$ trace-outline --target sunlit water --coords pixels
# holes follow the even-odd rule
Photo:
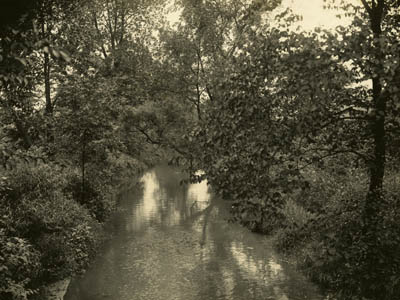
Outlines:
[[[142,175],[141,181],[143,188],[123,196],[120,204],[122,211],[117,214],[110,223],[109,229],[113,234],[113,238],[108,242],[91,267],[84,276],[73,280],[64,299],[69,300],[134,300],[138,299],[155,300],[258,299],[295,300],[308,299],[317,300],[322,299],[314,287],[290,266],[280,260],[265,237],[251,233],[242,227],[227,222],[228,217],[227,204],[213,197],[210,192],[206,183],[187,185],[180,185],[182,175],[174,169],[164,166],[160,166]]]

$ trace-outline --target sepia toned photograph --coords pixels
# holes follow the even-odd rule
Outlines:
[[[400,300],[400,0],[0,0],[0,300]]]

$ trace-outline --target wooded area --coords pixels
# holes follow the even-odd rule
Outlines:
[[[324,1],[327,8],[351,19],[351,24],[331,30],[317,28],[312,31],[294,30],[298,17],[280,7],[280,0],[175,0],[19,0],[5,1],[0,12],[0,170],[0,297],[6,299],[35,299],[43,285],[82,272],[89,264],[102,240],[102,225],[116,206],[114,195],[150,165],[167,160],[187,170],[191,181],[207,180],[215,192],[232,202],[232,218],[252,230],[272,236],[278,249],[298,262],[298,267],[330,295],[339,299],[400,299],[400,178],[399,172],[400,120],[400,4],[398,0],[361,0],[358,5],[345,1]],[[181,19],[174,25],[167,22],[167,15],[178,11]],[[196,175],[196,170],[205,170],[205,175]]]

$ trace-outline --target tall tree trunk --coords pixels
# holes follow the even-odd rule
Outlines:
[[[372,223],[368,225],[376,224],[376,216],[383,201],[383,183],[385,171],[386,151],[386,141],[385,120],[386,100],[382,96],[382,88],[378,78],[373,80],[374,106],[376,113],[373,121],[372,130],[374,144],[373,145],[374,149],[373,158],[370,164],[370,179],[368,192],[365,205],[365,219],[367,223]]]
[[[53,116],[53,105],[51,97],[51,90],[50,75],[51,67],[50,56],[48,52],[44,52],[43,71],[44,82],[45,96],[45,115],[49,117]],[[46,128],[47,132],[46,133],[47,141],[50,143],[54,142],[53,127],[51,120],[47,118],[46,123]],[[49,32],[48,23],[46,27],[46,20],[42,15],[41,24],[42,38],[48,38]]]
[[[49,53],[44,53],[43,73],[44,77],[45,93],[46,106],[45,107],[45,113],[48,115],[52,115],[53,109],[51,98],[50,76],[50,60]],[[46,38],[48,34],[47,33],[45,22],[44,18],[42,18],[41,26],[42,34],[43,38]]]
[[[385,127],[386,105],[386,99],[383,95],[382,91],[381,76],[381,68],[383,68],[383,55],[379,40],[381,36],[381,26],[383,15],[384,0],[379,0],[377,5],[366,8],[369,13],[374,40],[375,56],[375,73],[372,79],[373,107],[375,112],[371,126],[373,138],[373,158],[370,164],[370,179],[368,192],[365,205],[364,220],[367,226],[374,227],[376,226],[377,218],[378,213],[383,201],[383,184],[385,171],[386,151],[386,134]]]
[[[366,246],[366,250],[364,260],[366,267],[365,274],[361,288],[363,296],[373,297],[373,299],[379,299],[383,296],[381,291],[375,289],[374,285],[379,279],[379,258],[377,254],[379,247],[379,223],[380,211],[384,203],[383,187],[385,171],[386,149],[386,134],[385,127],[386,105],[386,98],[383,94],[382,80],[381,76],[382,72],[384,56],[380,44],[382,18],[385,1],[383,0],[372,1],[371,7],[365,0],[361,0],[369,14],[371,27],[374,39],[373,46],[375,52],[374,57],[374,63],[372,83],[373,103],[374,115],[371,121],[371,126],[373,141],[373,155],[370,162],[369,183],[369,188],[365,204],[363,219],[363,242]]]
[[[49,55],[48,53],[44,53],[44,73],[45,93],[45,97],[46,101],[45,112],[48,115],[52,115],[53,111],[53,106],[51,98],[51,94],[50,77],[50,60]]]

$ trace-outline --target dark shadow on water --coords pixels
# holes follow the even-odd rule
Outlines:
[[[179,182],[185,177],[176,169],[165,166],[159,166],[145,173],[141,179],[142,187],[125,195],[120,200],[121,211],[117,212],[110,222],[109,229],[114,235],[106,244],[93,264],[83,277],[73,280],[64,299],[69,300],[98,300],[102,299],[125,300],[137,299],[156,300],[180,299],[184,300],[225,299],[272,299],[283,300],[322,299],[315,287],[308,282],[290,266],[281,261],[272,248],[268,239],[261,235],[254,234],[239,226],[228,222],[228,205],[211,194],[206,183],[183,185]]]

